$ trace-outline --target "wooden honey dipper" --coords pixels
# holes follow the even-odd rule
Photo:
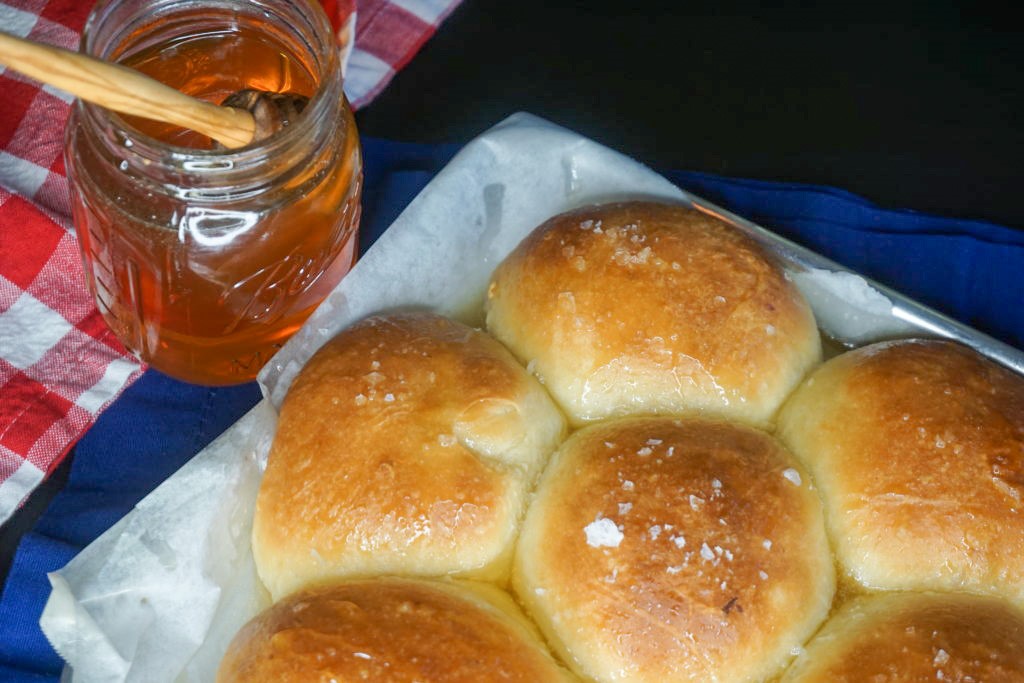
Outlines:
[[[289,123],[301,112],[308,100],[304,96],[245,90],[233,94],[220,106],[188,96],[133,69],[76,52],[19,38],[0,32],[0,64],[87,101],[118,112],[176,125],[206,135],[225,148],[235,149],[267,137]]]

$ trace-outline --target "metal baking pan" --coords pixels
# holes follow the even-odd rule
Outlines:
[[[644,198],[686,203],[729,222],[774,253],[810,303],[825,337],[836,342],[832,352],[890,338],[937,337],[957,340],[1023,375],[1024,354],[717,206],[680,189],[641,164],[570,131],[527,114],[515,114],[471,142],[431,182],[387,230],[307,322],[264,369],[259,377],[266,399],[200,453],[53,578],[51,626],[60,627],[59,615],[73,615],[74,628],[64,630],[65,651],[78,650],[92,665],[105,647],[112,652],[136,652],[135,639],[146,637],[155,642],[185,642],[174,619],[159,619],[169,605],[186,614],[192,611],[214,615],[209,624],[188,627],[203,639],[193,652],[148,650],[165,660],[114,662],[122,671],[137,664],[154,675],[139,680],[212,680],[208,667],[217,659],[210,643],[233,632],[253,614],[237,578],[253,574],[246,530],[276,420],[275,410],[297,372],[318,347],[353,322],[375,312],[411,305],[472,321],[492,270],[530,230],[551,216],[578,206],[603,201]],[[185,662],[203,674],[195,679],[177,679]],[[220,563],[220,584],[202,568],[211,562]],[[229,537],[224,534],[224,517],[238,521]],[[159,547],[159,562],[136,556]],[[128,623],[146,624],[147,632],[122,627]],[[100,577],[114,576],[118,583],[106,585]],[[215,559],[195,552],[221,553]]]

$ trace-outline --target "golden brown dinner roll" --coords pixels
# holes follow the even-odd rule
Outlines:
[[[827,362],[802,385],[779,414],[779,435],[812,472],[825,503],[826,521],[840,562],[855,580],[873,589],[958,590],[999,594],[1024,602],[1024,379],[967,348],[951,342],[910,340],[877,344],[846,353]]]
[[[587,207],[556,216],[535,229],[495,271],[487,296],[487,328],[542,380],[575,425],[620,415],[700,413],[762,424],[768,421],[789,391],[820,358],[820,340],[812,312],[799,291],[756,243],[716,217],[677,205],[631,202]]]
[[[915,593],[889,593],[856,599],[844,605],[826,624],[810,643],[783,678],[784,683],[897,683],[951,681],[959,683],[1018,683],[1024,680],[1024,615],[1007,603],[995,598],[957,594]]]
[[[217,683],[288,683],[369,681],[388,682],[474,683],[482,681],[565,682],[571,677],[555,663],[511,599],[496,588],[484,584],[431,582],[405,579],[377,579],[336,584],[301,591],[272,606],[245,625],[231,643],[217,673]]]
[[[260,577],[275,598],[311,582],[336,577],[384,574],[417,575],[455,574],[482,577],[506,571],[529,489],[564,433],[564,420],[545,392],[503,347],[484,333],[433,314],[409,313],[372,317],[344,331],[317,352],[294,383],[283,404],[275,438],[257,498],[253,532],[253,549]]]
[[[827,615],[834,590],[834,571],[825,533],[820,502],[805,471],[773,438],[752,428],[701,419],[681,421],[665,417],[618,419],[576,431],[558,450],[541,481],[517,546],[513,580],[517,594],[563,659],[584,676],[599,681],[754,681],[777,673]]]

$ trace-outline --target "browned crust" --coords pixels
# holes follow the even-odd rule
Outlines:
[[[924,593],[893,593],[861,598],[848,603],[832,617],[782,679],[786,683],[934,682],[939,681],[1013,683],[1024,680],[1024,615],[1006,603],[994,598],[964,595]]]
[[[838,557],[852,577],[869,587],[916,590],[962,590],[1001,594],[1020,601],[1024,596],[1024,398],[1024,380],[969,349],[951,342],[913,340],[878,344],[853,351],[829,361],[806,381],[780,413],[779,434],[814,473],[825,501],[826,515]]]
[[[702,412],[764,424],[803,375],[820,357],[820,342],[812,312],[799,292],[762,248],[723,221],[691,208],[666,204],[631,202],[587,207],[556,216],[535,229],[496,270],[487,297],[487,328],[535,371],[576,424],[622,414]]]
[[[485,334],[439,316],[413,313],[373,317],[339,334],[311,359],[287,395],[256,504],[253,541],[259,574],[276,597],[309,582],[327,577],[390,573],[432,575],[478,571],[508,554],[525,504],[526,491],[562,435],[563,420],[540,387],[499,344]]]
[[[544,477],[530,509],[517,548],[514,581],[518,594],[566,661],[574,663],[579,673],[600,680],[754,680],[777,672],[788,658],[790,649],[803,643],[827,614],[835,586],[818,498],[795,460],[770,436],[749,428],[704,420],[678,421],[667,418],[633,418],[603,423],[577,432],[559,450]],[[596,545],[586,530],[599,531],[592,524],[610,525],[622,535],[617,547]]]
[[[392,579],[378,579],[320,587],[293,594],[254,618],[237,634],[222,661],[217,678],[218,683],[305,683],[309,681],[436,681],[473,683],[492,680],[533,682],[570,680],[532,633],[510,599],[491,587]]]

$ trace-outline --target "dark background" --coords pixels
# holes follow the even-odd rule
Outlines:
[[[978,3],[840,3],[822,8],[771,7],[767,3],[678,0],[674,2],[542,2],[535,0],[464,0],[429,43],[358,118],[363,134],[419,142],[464,142],[516,110],[526,110],[573,129],[659,169],[683,169],[759,179],[834,185],[858,193],[881,205],[991,221],[1024,229],[1024,203],[1020,202],[1024,140],[1024,43],[1020,24]]]
[[[659,169],[683,169],[766,180],[833,185],[859,194],[883,206],[986,220],[1024,229],[1024,115],[1024,42],[1019,24],[979,4],[893,2],[881,8],[850,2],[822,8],[774,7],[757,3],[667,2],[542,2],[538,0],[466,0],[374,103],[356,115],[363,135],[418,142],[464,142],[515,111],[529,111],[577,131]],[[18,536],[30,527],[68,475],[70,457],[0,532],[0,580],[4,575]]]

